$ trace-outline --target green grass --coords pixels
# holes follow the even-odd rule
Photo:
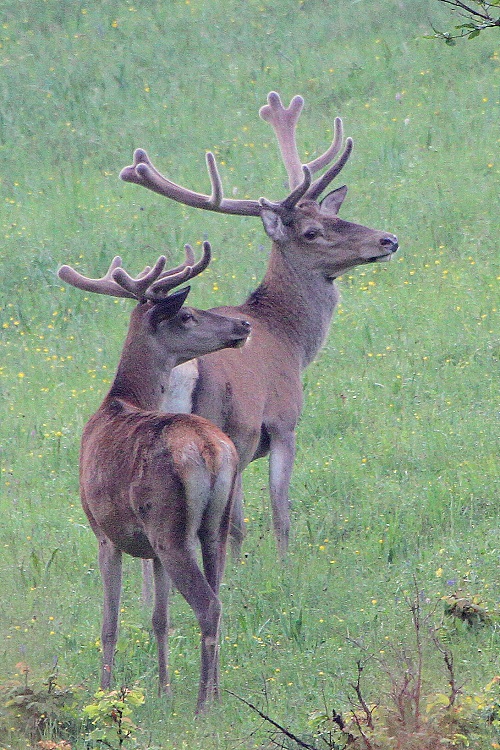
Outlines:
[[[425,602],[460,589],[494,609],[500,602],[498,440],[498,235],[500,37],[494,31],[451,48],[422,38],[433,23],[450,19],[440,4],[431,0],[374,0],[366,2],[196,0],[140,3],[15,0],[3,2],[0,35],[0,176],[2,293],[0,387],[1,626],[0,671],[4,681],[15,679],[19,662],[28,663],[33,679],[44,679],[57,659],[61,683],[83,686],[83,703],[90,702],[97,686],[101,591],[94,539],[78,503],[77,454],[82,426],[103,397],[116,366],[131,304],[62,288],[54,273],[66,261],[95,276],[117,252],[133,272],[164,252],[179,260],[184,243],[210,238],[216,257],[194,286],[191,303],[207,307],[242,300],[264,273],[268,243],[258,220],[213,215],[182,207],[116,179],[137,146],[145,147],[164,174],[193,189],[208,191],[204,151],[217,153],[227,194],[278,199],[284,195],[284,175],[270,129],[256,114],[271,89],[287,99],[299,92],[307,99],[298,134],[301,153],[314,155],[330,142],[333,117],[340,114],[356,148],[343,177],[351,189],[341,216],[399,234],[401,249],[391,265],[357,269],[340,281],[343,300],[324,350],[304,376],[305,407],[298,433],[298,452],[293,481],[293,534],[288,565],[277,567],[268,506],[265,460],[250,466],[245,476],[248,535],[241,564],[228,563],[223,590],[222,684],[305,734],[308,714],[324,702],[345,711],[359,653],[351,639],[362,639],[369,651],[412,640],[405,595],[416,576]],[[198,633],[194,617],[179,595],[173,595],[171,653],[175,698],[167,705],[156,697],[155,652],[139,597],[140,566],[127,562],[116,684],[140,682],[148,697],[138,713],[142,747],[225,749],[265,745],[266,727],[229,694],[207,719],[192,723],[198,676]],[[458,677],[471,693],[500,672],[498,630],[492,627],[475,632],[449,629]],[[379,701],[388,693],[384,676],[370,663],[366,690],[370,700]],[[425,678],[430,693],[447,688],[440,660],[430,657]],[[12,732],[0,746],[20,750],[27,740]]]

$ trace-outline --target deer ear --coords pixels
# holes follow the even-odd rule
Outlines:
[[[347,193],[347,186],[344,185],[326,195],[320,204],[321,212],[337,215]]]
[[[260,213],[264,228],[268,236],[273,240],[278,242],[286,240],[287,234],[287,229],[278,213],[270,208],[262,207]]]
[[[171,319],[179,312],[189,293],[190,287],[188,286],[175,292],[159,302],[155,302],[149,313],[149,318],[150,324],[155,331],[160,322]]]

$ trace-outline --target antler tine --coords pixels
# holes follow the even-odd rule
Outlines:
[[[352,139],[347,139],[344,151],[335,164],[321,177],[296,198],[295,189],[300,187],[303,182],[303,169],[297,149],[295,137],[295,130],[304,103],[302,97],[298,96],[293,98],[288,108],[283,107],[280,97],[276,92],[271,92],[268,96],[268,104],[261,108],[260,115],[263,119],[270,123],[275,132],[283,159],[289,178],[290,187],[293,191],[285,201],[293,207],[302,196],[315,200],[326,187],[342,169],[350,155],[352,148]],[[341,118],[337,117],[334,122],[334,136],[330,147],[320,156],[310,162],[306,165],[311,175],[326,167],[339,152],[341,148],[343,137],[343,126]]]
[[[107,272],[103,277],[96,279],[84,276],[68,265],[63,265],[57,272],[60,279],[73,286],[82,290],[112,296],[119,297],[134,298],[135,295],[118,284],[114,279],[114,273],[121,265],[122,261],[120,256],[115,256],[112,261]]]
[[[343,124],[340,117],[336,117],[334,121],[334,136],[331,145],[323,154],[307,164],[310,170],[313,175],[320,170],[327,166],[339,152],[342,146],[343,134]]]
[[[167,295],[169,291],[180,284],[193,278],[198,275],[209,265],[211,258],[211,245],[206,240],[203,244],[203,251],[202,256],[198,262],[193,265],[186,265],[182,271],[173,275],[163,275],[156,281],[152,284],[147,293],[147,298],[153,300],[163,298]],[[186,258],[194,259],[194,254],[191,245],[185,245]]]
[[[258,201],[229,199],[223,197],[222,184],[214,155],[209,151],[206,156],[207,165],[212,187],[212,192],[209,196],[189,190],[178,185],[162,175],[151,162],[146,152],[142,149],[137,149],[134,153],[134,163],[120,171],[121,179],[141,185],[157,193],[189,206],[222,213],[249,216],[258,216],[260,208]]]
[[[350,137],[346,139],[346,144],[344,150],[338,160],[319,178],[311,185],[304,195],[305,198],[312,200],[316,200],[324,190],[342,170],[349,158],[353,147],[353,141]]]
[[[162,272],[158,278],[161,279],[167,277],[172,276],[182,271],[188,266],[192,267],[195,263],[195,255],[193,250],[191,246],[186,244],[184,247],[185,251],[185,258],[184,262],[173,268]]]
[[[190,277],[191,279],[198,275],[207,268],[210,262],[211,258],[211,246],[208,241],[204,241],[202,247],[202,256],[198,262],[194,264]],[[190,249],[192,251],[192,247],[188,246],[186,247]]]
[[[210,198],[210,204],[214,206],[221,206],[223,199],[223,191],[222,184],[215,157],[212,152],[206,152],[206,159],[207,169],[210,177],[212,188],[212,192]]]
[[[191,245],[187,244],[186,243],[184,247],[185,251],[186,260],[185,262],[187,265],[194,266],[195,262],[195,254]]]
[[[259,198],[260,206],[269,208],[279,213],[286,222],[286,217],[294,207],[307,192],[311,184],[311,173],[308,165],[303,165],[302,168],[303,178],[300,184],[283,201],[277,202],[272,202],[264,198]]]
[[[185,244],[184,248],[185,252],[185,261],[174,268],[167,270],[162,272],[158,278],[158,280],[172,276],[179,273],[189,266],[191,268],[195,267],[196,261],[195,254],[191,245]]]
[[[144,298],[153,302],[161,301],[167,297],[169,292],[173,289],[191,278],[192,267],[186,265],[182,270],[174,274],[160,277],[157,281],[153,283],[145,293]]]
[[[121,287],[126,290],[134,297],[139,300],[147,297],[147,291],[152,284],[162,274],[166,261],[166,257],[162,255],[158,259],[153,267],[146,273],[143,272],[135,278],[131,277],[122,267],[117,267],[112,273],[113,280]]]
[[[298,95],[292,99],[288,108],[283,106],[280,96],[275,92],[269,92],[268,97],[268,104],[261,107],[259,113],[262,119],[269,122],[275,133],[289,180],[290,189],[294,190],[302,181],[303,177],[302,166],[296,145],[295,132],[296,126],[304,104],[303,98]]]
[[[280,203],[284,209],[288,210],[292,209],[307,192],[311,184],[312,177],[310,169],[307,165],[302,165],[302,171],[303,177],[301,182],[290,195],[289,194],[285,200]]]
[[[138,274],[137,278],[140,278],[144,276],[150,272],[151,268],[150,266],[145,266],[145,268]]]

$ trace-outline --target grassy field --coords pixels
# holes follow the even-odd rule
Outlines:
[[[82,427],[109,387],[127,326],[130,303],[63,288],[54,272],[65,261],[96,277],[118,252],[133,272],[165,252],[177,262],[184,243],[210,239],[215,253],[211,267],[193,285],[191,304],[204,307],[242,300],[263,275],[269,245],[258,219],[217,216],[183,207],[116,179],[138,145],[145,148],[161,170],[178,183],[207,192],[204,152],[216,152],[228,195],[275,199],[285,196],[284,173],[270,129],[257,115],[270,89],[288,100],[298,92],[307,100],[298,135],[301,152],[311,158],[329,145],[334,115],[340,115],[356,149],[342,176],[351,188],[341,216],[398,234],[401,248],[392,264],[355,270],[339,282],[343,297],[323,353],[304,375],[305,402],[292,487],[294,527],[288,564],[277,565],[267,497],[267,461],[253,463],[245,473],[247,536],[242,561],[228,563],[223,590],[222,685],[318,748],[327,744],[313,736],[309,717],[326,706],[349,717],[360,659],[364,700],[390,708],[394,684],[423,660],[422,708],[450,692],[449,671],[427,630],[426,618],[440,626],[439,643],[453,652],[455,673],[471,723],[443,734],[460,747],[460,730],[475,748],[500,747],[499,729],[488,720],[486,686],[499,672],[500,547],[498,449],[498,361],[500,38],[495,30],[452,47],[423,38],[433,25],[449,25],[451,15],[435,0],[279,0],[175,0],[163,1],[3,0],[0,32],[1,294],[0,551],[0,749],[18,750],[37,743],[22,726],[36,709],[4,707],[11,688],[23,681],[49,695],[45,682],[55,669],[59,686],[74,688],[75,704],[41,722],[45,741],[68,739],[75,750],[94,747],[80,708],[92,702],[98,683],[101,588],[94,540],[78,501],[78,444]],[[175,697],[168,703],[157,697],[155,652],[147,613],[140,603],[140,569],[133,560],[127,561],[116,683],[145,690],[146,701],[132,713],[139,730],[123,747],[204,750],[271,747],[270,726],[229,692],[208,717],[192,723],[198,676],[198,631],[193,615],[177,593],[173,595],[171,653]],[[493,614],[481,628],[445,616],[441,597],[459,592]],[[379,733],[373,747],[397,747]],[[421,623],[411,624],[416,601]]]

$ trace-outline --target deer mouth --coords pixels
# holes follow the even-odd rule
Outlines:
[[[385,237],[380,240],[380,245],[386,251],[379,255],[371,258],[368,262],[386,262],[390,261],[393,255],[399,248],[399,244],[396,235],[390,235]]]
[[[248,334],[243,337],[237,339],[228,344],[225,348],[241,349],[249,339],[250,338],[250,334]]]
[[[392,252],[388,252],[388,253],[375,257],[371,258],[368,262],[388,262],[392,260],[393,253]]]
[[[249,322],[245,320],[241,320],[236,327],[234,334],[235,338],[227,344],[226,343],[226,348],[232,348],[237,349],[243,347],[249,338],[251,333],[251,326]]]

